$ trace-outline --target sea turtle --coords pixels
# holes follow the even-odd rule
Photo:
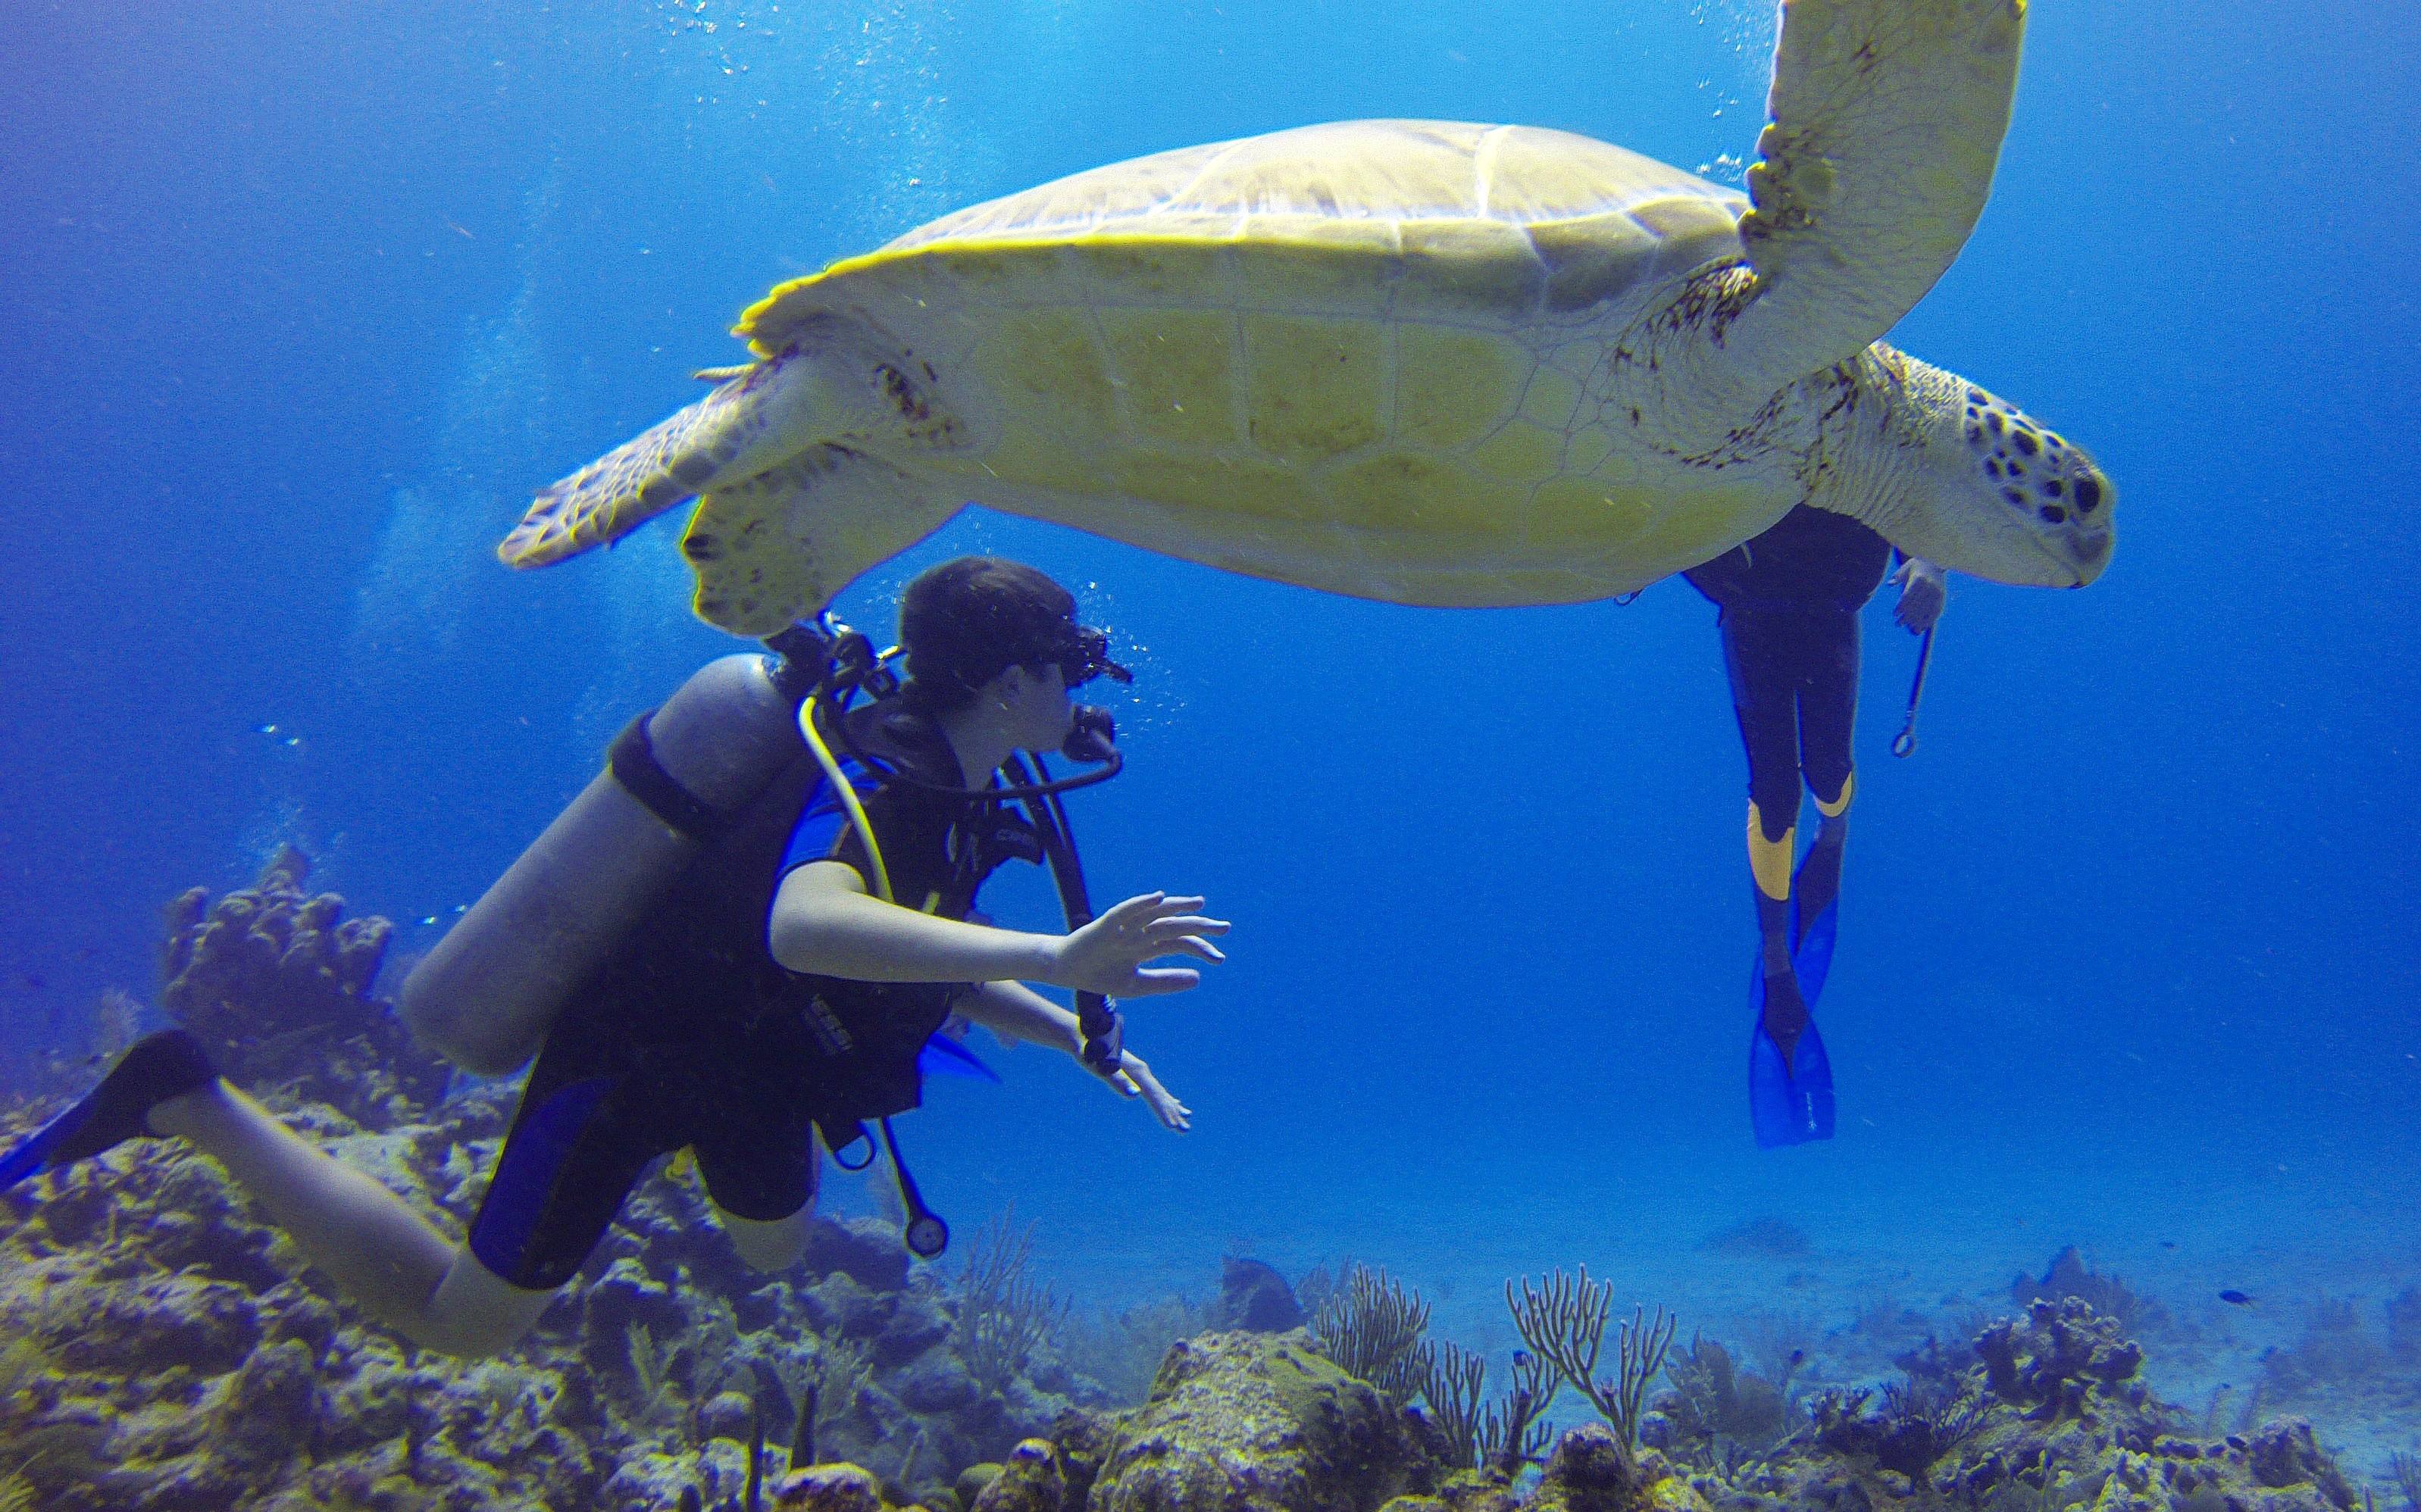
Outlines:
[[[1742,195],[1621,148],[1561,131],[1411,120],[1345,121],[1164,153],[1083,173],[939,219],[872,253],[778,287],[740,319],[755,362],[699,375],[718,383],[709,397],[544,491],[498,553],[513,566],[541,565],[611,540],[693,494],[704,496],[683,539],[703,618],[758,635],[820,609],[854,576],[924,538],[970,500],[1255,576],[1412,605],[1518,605],[1614,597],[1719,554],[1804,502],[1865,520],[1910,553],[2003,583],[2080,586],[2108,561],[2115,491],[2085,453],[1979,388],[1878,341],[1957,256],[1985,202],[2011,108],[2026,0],[1785,0],[1767,125]]]

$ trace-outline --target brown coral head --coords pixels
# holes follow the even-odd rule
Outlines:
[[[871,1473],[857,1466],[846,1463],[816,1466],[789,1474],[775,1489],[772,1504],[778,1509],[799,1509],[803,1512],[882,1512],[883,1504],[878,1481]]]
[[[1545,1466],[1539,1494],[1546,1504],[1559,1504],[1570,1512],[1612,1512],[1629,1505],[1649,1476],[1632,1465],[1616,1434],[1602,1423],[1590,1423],[1570,1429],[1557,1442]]]

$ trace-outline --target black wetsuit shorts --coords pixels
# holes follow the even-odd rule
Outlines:
[[[470,1238],[473,1254],[492,1271],[514,1286],[547,1290],[568,1283],[616,1218],[631,1190],[656,1160],[688,1146],[714,1205],[743,1220],[773,1221],[796,1213],[816,1194],[818,1153],[800,1090],[819,1067],[803,1018],[771,1013],[748,1021],[720,1015],[662,1025],[650,1035],[612,1011],[575,1002],[552,1032],[535,1065]]]
[[[1823,802],[1837,802],[1851,775],[1860,652],[1859,614],[1888,570],[1892,551],[1882,536],[1847,516],[1802,506],[1762,535],[1685,574],[1718,607],[1726,665],[1749,771],[1750,794],[1767,839],[1778,841],[1797,821],[1801,780]]]

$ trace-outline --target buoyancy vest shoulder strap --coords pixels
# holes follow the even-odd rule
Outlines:
[[[648,737],[649,712],[639,715],[617,737],[609,749],[608,765],[618,784],[668,826],[702,844],[712,842],[729,830],[735,817],[713,807],[682,786],[657,759]]]

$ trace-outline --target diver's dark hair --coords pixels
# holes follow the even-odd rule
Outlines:
[[[1069,591],[1042,572],[1020,563],[992,556],[964,556],[929,569],[909,584],[900,601],[900,643],[906,654],[909,679],[902,691],[911,707],[929,714],[945,713],[971,703],[977,690],[1012,665],[1039,666],[1054,660],[1070,642],[1076,625],[1076,601]]]

